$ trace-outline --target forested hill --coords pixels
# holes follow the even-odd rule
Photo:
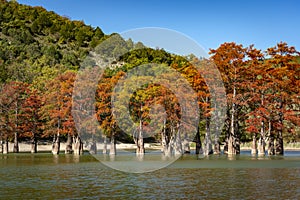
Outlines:
[[[74,70],[78,69],[80,63],[90,50],[99,44],[106,36],[99,27],[95,28],[84,24],[84,21],[73,21],[65,17],[60,16],[50,10],[50,12],[41,7],[33,7],[20,4],[12,1],[0,0],[0,83],[16,80],[29,83],[35,83],[38,87],[44,81],[48,80],[54,77],[58,74],[67,70]]]

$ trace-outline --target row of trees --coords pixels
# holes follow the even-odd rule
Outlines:
[[[240,154],[240,142],[246,142],[251,138],[253,143],[252,154],[265,155],[266,143],[268,141],[268,155],[283,154],[283,138],[294,143],[299,137],[299,127],[300,123],[299,116],[299,83],[300,68],[299,61],[299,54],[294,47],[290,47],[285,43],[281,42],[274,47],[268,48],[265,52],[255,49],[253,45],[246,47],[232,43],[224,43],[217,49],[211,51],[211,60],[220,71],[227,95],[226,113],[225,126],[221,128],[219,119],[212,115],[214,108],[211,100],[212,94],[207,85],[207,79],[203,79],[210,70],[202,71],[200,76],[193,64],[199,65],[203,68],[210,66],[209,62],[191,56],[189,62],[181,58],[172,56],[163,60],[183,75],[197,93],[199,109],[199,128],[194,139],[196,143],[196,153],[203,151],[203,154],[220,153],[220,138],[218,132],[223,132],[224,152],[230,154]],[[186,145],[186,141],[181,145],[180,133],[183,129],[183,125],[180,121],[182,109],[177,97],[170,90],[168,95],[167,89],[160,85],[150,85],[144,86],[134,93],[130,103],[131,116],[138,125],[131,132],[138,147],[137,153],[143,153],[143,138],[148,124],[151,123],[150,116],[151,105],[154,101],[159,102],[166,110],[167,117],[157,137],[162,143],[165,153],[180,153],[184,152],[182,147]],[[116,75],[112,75],[103,84],[110,85],[110,93],[120,73],[118,69]],[[106,111],[98,110],[99,115],[107,112],[111,113],[110,99],[113,94],[107,93],[108,97]],[[151,60],[148,51],[147,62],[157,62],[161,56],[155,56],[155,61]],[[205,136],[203,149],[200,138],[200,133]],[[115,121],[111,119],[108,127],[115,127]],[[125,72],[133,66],[122,67]],[[133,78],[133,84],[137,84],[139,80]],[[148,76],[138,76],[142,80]],[[131,52],[131,65],[134,61]],[[121,59],[127,60],[126,56]],[[215,78],[210,75],[211,80]],[[215,136],[213,139],[211,132]]]
[[[212,91],[208,88],[207,81],[193,64],[209,67],[207,60],[200,60],[192,56],[188,59],[179,56],[168,54],[164,50],[142,49],[136,50],[120,59],[125,62],[131,54],[131,63],[112,69],[107,69],[97,87],[95,107],[98,121],[105,137],[104,141],[105,145],[107,136],[112,142],[110,154],[115,154],[115,146],[116,140],[128,134],[137,145],[137,153],[142,155],[145,151],[144,146],[144,138],[151,137],[162,143],[162,149],[165,154],[181,154],[189,151],[189,142],[196,141],[196,153],[203,153],[207,155],[213,153],[220,154],[220,143],[224,142],[224,153],[233,154],[238,154],[240,150],[239,146],[241,142],[249,141],[250,137],[253,142],[252,153],[264,155],[266,142],[268,142],[268,155],[283,154],[283,139],[295,141],[299,138],[299,84],[299,63],[296,50],[285,43],[281,43],[263,53],[252,46],[245,48],[234,43],[225,43],[215,50],[211,50],[211,58],[220,71],[226,91],[226,122],[224,127],[220,127],[221,122],[213,115],[214,109],[212,102]],[[77,154],[82,150],[82,143],[79,135],[76,130],[72,114],[72,94],[76,75],[76,71],[67,71],[46,84],[46,89],[41,92],[32,85],[22,82],[11,82],[2,85],[0,98],[1,112],[1,136],[2,152],[6,153],[8,141],[14,139],[14,152],[18,152],[18,138],[30,139],[32,144],[32,152],[36,152],[37,138],[53,138],[53,153],[57,154],[59,150],[59,144],[61,136],[67,140],[66,152],[72,152],[72,139],[75,143]],[[184,83],[176,82],[175,75],[168,71],[163,70],[169,66],[163,63],[166,62],[186,79],[195,93],[180,91],[184,98],[191,100],[187,94],[197,98],[197,106],[191,102],[184,105],[177,94],[165,85],[158,82],[143,84],[132,93],[130,97],[126,97],[127,93],[115,92],[116,84],[125,84],[124,77],[129,70],[144,63],[157,63],[154,70],[135,77],[131,77],[126,87],[132,88],[141,81],[153,76],[154,72],[166,76],[168,80],[175,82],[178,90],[185,87]],[[128,98],[130,119],[136,125],[124,132],[120,127],[113,111],[112,98],[115,94],[120,100]],[[197,110],[197,114],[183,120],[185,110],[190,110],[189,106]],[[143,51],[147,59],[143,59],[132,56],[137,55],[136,51]],[[195,126],[190,125],[197,119],[199,123]],[[153,126],[153,118],[160,122]],[[145,66],[144,70],[150,69],[151,65]],[[117,116],[126,111],[119,110]],[[203,135],[204,145],[200,142]],[[161,62],[160,56],[166,59]],[[121,123],[127,123],[123,119]]]
[[[0,124],[1,122],[0,149],[2,153],[8,153],[8,142],[12,140],[14,145],[13,152],[18,153],[19,151],[19,140],[31,142],[31,153],[37,153],[37,140],[44,138],[48,139],[52,137],[53,139],[53,145],[52,150],[53,154],[58,154],[60,150],[60,138],[62,134],[66,139],[67,137],[66,153],[70,153],[74,150],[78,155],[82,149],[82,143],[77,134],[74,126],[74,122],[71,113],[72,104],[71,103],[74,81],[76,73],[72,71],[68,71],[49,82],[46,87],[47,87],[46,92],[42,93],[29,84],[21,82],[11,82],[2,85],[0,99],[1,110],[0,115],[1,117]],[[72,137],[75,144],[76,149],[72,149]]]
[[[237,45],[234,43],[228,43],[222,44],[217,50],[211,50],[212,57],[211,57],[220,70],[226,89],[228,104],[228,123],[226,127],[226,149],[229,154],[235,154],[240,152],[239,146],[241,141],[241,137],[243,132],[251,134],[253,139],[252,154],[257,153],[257,147],[259,154],[265,155],[265,144],[268,140],[268,155],[283,154],[283,137],[292,141],[299,136],[299,128],[300,122],[299,118],[300,82],[299,83],[300,71],[299,58],[299,54],[294,47],[290,47],[285,43],[281,42],[274,47],[268,48],[265,52],[255,49],[252,45],[246,49],[241,45]],[[276,144],[273,143],[276,139]]]

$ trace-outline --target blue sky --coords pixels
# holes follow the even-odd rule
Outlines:
[[[192,38],[207,51],[211,48],[217,48],[221,43],[234,41],[245,46],[253,44],[258,48],[264,50],[269,47],[275,46],[277,42],[283,41],[287,42],[290,46],[295,46],[298,51],[300,51],[300,1],[296,0],[250,0],[246,1],[238,0],[184,0],[180,1],[176,0],[171,1],[163,0],[150,0],[146,1],[140,0],[70,0],[18,0],[19,3],[30,5],[38,5],[75,20],[83,20],[86,24],[90,24],[94,27],[98,26],[107,34],[115,32],[119,33],[132,29],[146,27],[160,27],[175,30],[184,34]]]

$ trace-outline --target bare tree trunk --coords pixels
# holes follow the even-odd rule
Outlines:
[[[72,147],[72,139],[70,134],[67,135],[67,140],[66,145],[65,154],[71,154],[73,152]]]
[[[275,155],[275,148],[274,141],[274,137],[272,134],[269,139],[268,148],[268,155]]]
[[[80,154],[81,156],[84,152],[83,143],[81,139],[80,140]]]
[[[263,119],[261,122],[261,128],[260,135],[258,143],[258,155],[260,156],[264,156],[265,154],[265,127]],[[261,104],[263,107],[264,103],[264,96],[262,93],[261,100]]]
[[[139,129],[137,141],[137,145],[136,154],[144,154],[145,152],[143,137],[143,133],[142,120],[140,120],[139,127]]]
[[[283,155],[284,151],[283,142],[282,127],[281,127],[279,127],[279,128],[276,140],[276,144],[275,151],[276,155]],[[279,116],[279,124],[282,126],[283,124],[283,115],[280,111]],[[283,105],[282,107],[282,102],[280,102],[280,109],[282,109]]]
[[[13,152],[15,153],[19,153],[19,149],[18,138],[18,131],[17,133],[18,129],[18,101],[16,101],[15,116],[15,127],[16,125],[14,136],[14,141]]]
[[[261,130],[260,137],[258,143],[258,155],[262,156],[265,155],[265,138],[264,140],[265,136],[265,132],[264,123],[262,120],[261,125]]]
[[[189,154],[190,152],[190,147],[188,139],[188,136],[186,132],[184,134],[184,139],[182,144],[183,146],[183,150],[185,154]]]
[[[31,140],[32,138],[31,145],[31,153],[37,153],[37,143],[36,130],[36,126],[34,123],[34,126],[32,130],[32,136]]]
[[[276,139],[276,145],[275,149],[276,147],[275,151],[276,155],[283,155],[283,142],[282,131],[280,131],[282,130],[278,131],[278,135]]]
[[[52,154],[54,155],[58,155],[60,150],[60,128],[61,122],[60,118],[58,118],[57,127],[57,135],[54,135],[52,147]]]
[[[160,151],[164,152],[162,153],[166,155],[167,154],[168,146],[167,141],[166,143],[166,138],[164,137],[162,137],[162,150]]]
[[[239,124],[237,119],[235,122],[235,136],[234,134],[235,144],[236,154],[240,154],[240,135],[239,130],[240,132],[239,127],[240,129]]]
[[[235,147],[234,143],[234,139],[232,135],[230,133],[228,140],[228,149],[227,154],[233,155],[236,154],[235,148],[234,145]]]
[[[78,136],[74,137],[74,155],[81,155],[83,152],[83,144],[81,140],[80,136],[76,135]]]
[[[235,125],[236,127],[235,121],[236,107],[235,103],[232,103],[231,118],[230,125],[230,129],[228,141],[228,154],[233,155],[237,154],[236,137],[235,139],[236,135]],[[233,93],[233,99],[235,99],[236,95],[236,89],[234,86]]]
[[[213,153],[217,155],[221,154],[220,143],[219,135],[220,135],[219,129],[219,125],[217,123],[216,126],[214,141],[214,149]]]
[[[173,133],[169,140],[169,142],[167,146],[168,147],[167,150],[167,154],[168,156],[172,156],[174,151],[174,147],[175,139]]]
[[[257,133],[253,134],[252,143],[251,153],[252,155],[256,155],[257,153],[257,143],[256,138],[256,134]]]
[[[101,153],[106,154],[107,154],[107,137],[108,136],[104,135],[103,140],[103,152]]]
[[[0,152],[2,155],[3,151],[3,140],[2,133],[0,133]]]
[[[8,140],[6,137],[3,143],[3,154],[8,154],[9,150],[8,144]]]
[[[14,141],[13,152],[15,153],[19,153],[19,149],[18,138],[18,134],[16,131],[14,134]]]
[[[268,143],[268,155],[275,155],[274,140],[274,136],[271,131],[272,126],[271,125],[271,121],[269,121],[269,127],[268,134],[269,138]]]
[[[35,136],[34,134],[31,142],[31,153],[37,153],[37,141]]]
[[[111,135],[110,150],[109,155],[116,155],[116,144],[115,137],[113,134]]]
[[[214,128],[215,126],[214,130],[215,132],[213,136],[214,136],[213,141],[214,139],[213,143],[214,147],[213,148],[213,152],[215,155],[219,155],[221,154],[220,141],[220,123],[221,125],[220,120],[220,115],[221,114],[217,113],[214,120]],[[217,111],[217,105],[215,102],[215,111]]]
[[[206,130],[204,142],[204,150],[203,154],[205,155],[209,155],[213,153],[212,150],[212,142],[210,132],[210,124],[209,119],[210,118],[206,117]]]
[[[97,154],[97,147],[96,140],[94,138],[94,134],[92,137],[92,143],[89,150],[90,154]]]
[[[52,154],[57,155],[59,154],[60,148],[60,136],[59,132],[56,136],[55,134],[54,137],[52,147]]]
[[[225,122],[226,129],[225,136],[225,141],[223,149],[223,153],[226,154],[228,154],[228,145],[229,141],[228,143],[230,132],[230,114],[228,109],[227,114],[227,120]]]
[[[4,140],[2,144],[3,144],[3,154],[8,154],[9,150],[8,143],[8,139],[7,132],[4,136]],[[5,128],[8,133],[9,129],[8,126],[9,122],[8,115],[5,115],[5,125],[6,123]]]
[[[225,143],[223,148],[223,152],[224,154],[228,154],[228,137],[229,137],[228,135],[225,139]]]
[[[161,150],[165,156],[166,154],[167,156],[168,147],[166,132],[166,119],[164,119],[163,130],[161,134],[161,138],[162,142],[161,140],[162,146],[162,150]]]
[[[202,154],[203,153],[201,140],[200,137],[200,131],[198,126],[197,132],[195,137],[196,147],[196,152],[197,156],[198,154]]]
[[[181,138],[180,125],[177,125],[177,132],[175,138],[175,146],[174,150],[176,151],[174,151],[175,155],[182,155],[183,153],[182,142]]]

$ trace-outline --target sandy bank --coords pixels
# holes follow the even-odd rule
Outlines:
[[[52,148],[52,144],[39,144],[37,147],[38,152],[51,152]],[[117,150],[118,149],[134,149],[136,148],[136,144],[120,143],[116,145]],[[31,144],[25,143],[19,143],[19,151],[22,152],[30,152],[31,150]],[[150,144],[146,143],[145,146],[146,149],[153,149],[160,150],[161,148],[160,144],[158,143],[152,143]],[[288,147],[286,147],[285,150],[288,151],[300,151],[300,148]],[[66,143],[61,143],[60,145],[61,151],[64,151],[66,146]],[[9,143],[9,152],[13,152],[13,143]],[[97,143],[97,149],[103,149],[103,144],[101,143]],[[247,147],[241,147],[241,150],[251,150],[251,148]],[[88,150],[88,146],[87,148],[84,144],[84,150]],[[110,147],[109,143],[107,146],[108,150]],[[190,148],[193,150],[196,148],[192,147]]]
[[[37,147],[37,151],[40,152],[47,152],[47,151],[51,152],[52,148],[52,144],[39,144]],[[31,150],[31,144],[25,143],[19,143],[19,152],[30,152]],[[135,149],[136,147],[136,145],[134,144],[130,144],[122,143],[120,144],[116,144],[116,148],[119,149]],[[159,145],[155,144],[145,144],[145,148],[157,149],[161,149],[161,147]],[[60,143],[60,147],[61,151],[64,151],[66,146],[66,143]],[[13,152],[13,143],[9,143],[9,152]],[[99,143],[97,143],[97,149],[103,149],[103,144]],[[87,148],[84,144],[84,150],[88,150],[88,146]],[[110,147],[109,143],[107,146],[108,150]]]

